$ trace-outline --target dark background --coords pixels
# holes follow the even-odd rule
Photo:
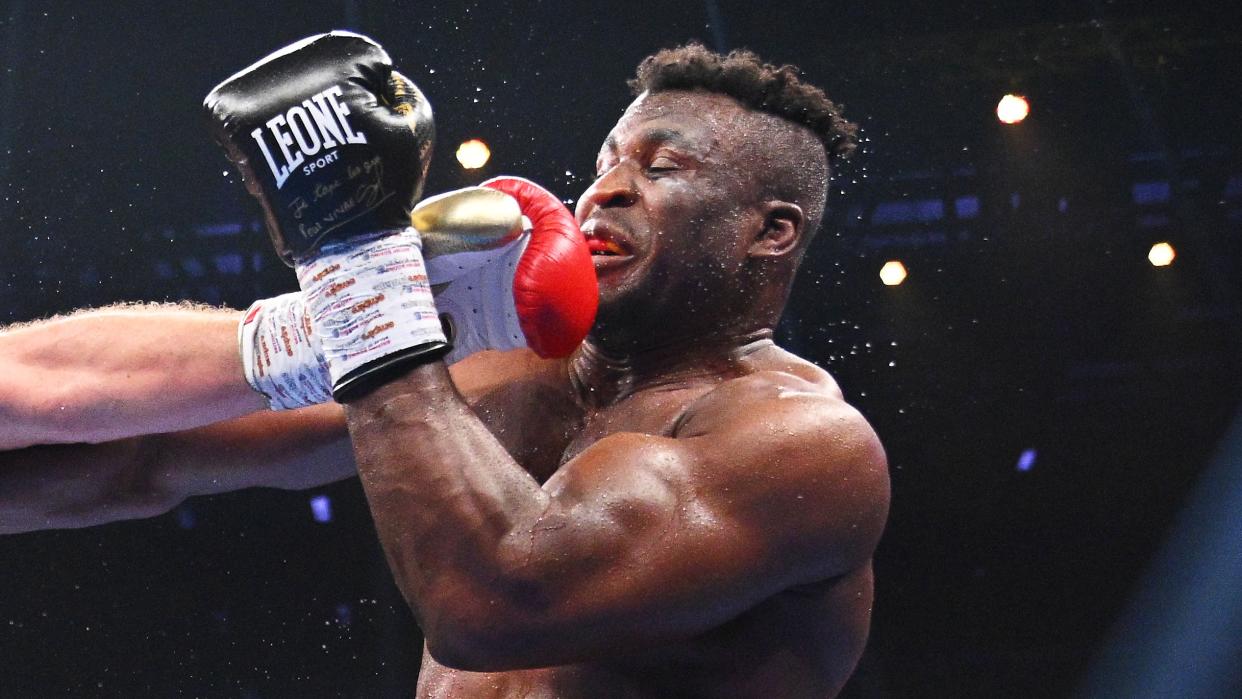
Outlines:
[[[204,129],[200,99],[220,80],[287,42],[331,28],[357,29],[378,39],[434,102],[440,143],[428,192],[447,190],[502,172],[532,177],[571,200],[587,186],[597,147],[630,98],[623,83],[644,54],[693,38],[717,48],[751,47],[772,61],[797,63],[863,126],[864,149],[838,176],[824,233],[817,240],[779,332],[782,344],[828,368],[877,429],[889,452],[894,498],[889,527],[879,550],[874,633],[846,697],[1063,696],[1077,692],[1230,424],[1242,386],[1242,167],[1236,80],[1242,65],[1242,31],[1231,13],[1188,2],[1015,2],[945,3],[727,2],[218,2],[44,3],[7,0],[0,13],[0,323],[122,301],[191,299],[243,307],[256,297],[294,289],[292,274],[270,253],[254,207]],[[388,576],[356,481],[306,493],[255,491],[193,500],[154,520],[0,538],[0,696],[409,696],[417,668],[419,637]],[[482,172],[462,173],[452,156],[458,142],[475,136],[491,144],[494,159]],[[1034,112],[1018,127],[998,124],[995,103],[1008,90],[1028,95]],[[883,287],[876,275],[888,259],[903,259],[911,275],[902,287]],[[1156,241],[1172,241],[1179,255],[1169,268],[1152,268],[1145,255]],[[329,495],[334,520],[315,522],[309,500]],[[1037,454],[1028,471],[1016,467],[1029,448]],[[1236,670],[1219,686],[1242,689]]]

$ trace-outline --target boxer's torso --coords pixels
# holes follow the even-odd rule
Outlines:
[[[872,578],[869,564],[840,577],[780,593],[721,626],[699,636],[627,656],[551,668],[493,673],[464,672],[444,667],[424,652],[418,697],[562,697],[773,697],[825,696],[835,693],[853,668],[866,638],[871,607]],[[477,413],[520,464],[542,483],[561,465],[604,436],[624,432],[676,437],[678,428],[725,382],[765,370],[792,373],[831,392],[838,391],[828,374],[772,345],[731,366],[730,370],[642,388],[618,400],[594,408],[575,396],[565,362],[532,363],[534,371],[521,379],[473,396],[466,392]]]

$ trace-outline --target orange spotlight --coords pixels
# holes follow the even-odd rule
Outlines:
[[[1163,267],[1171,265],[1176,256],[1176,252],[1172,245],[1167,242],[1160,242],[1153,245],[1148,254],[1148,259],[1151,264],[1156,267]]]
[[[888,286],[895,286],[899,285],[905,280],[908,275],[907,271],[903,263],[897,260],[892,260],[885,263],[880,272],[880,277],[883,283]]]
[[[997,117],[1002,123],[1009,124],[1016,124],[1022,121],[1029,115],[1030,109],[1028,101],[1022,96],[1011,94],[1006,94],[1000,101],[997,106]]]
[[[483,167],[488,161],[490,157],[490,151],[487,145],[482,140],[476,139],[472,139],[464,142],[460,145],[456,152],[456,158],[464,169],[477,169]]]

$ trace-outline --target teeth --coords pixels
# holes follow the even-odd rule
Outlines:
[[[596,239],[591,239],[592,246],[591,255],[619,256],[625,254],[624,249],[615,242]]]

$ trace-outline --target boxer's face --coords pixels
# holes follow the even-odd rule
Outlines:
[[[653,317],[671,319],[669,312],[717,315],[727,311],[729,299],[737,297],[749,246],[764,217],[755,210],[757,184],[747,162],[750,112],[727,96],[696,92],[663,92],[641,96],[630,106],[608,136],[597,158],[597,179],[580,198],[576,215],[591,243],[601,290],[600,321],[630,322]]]

